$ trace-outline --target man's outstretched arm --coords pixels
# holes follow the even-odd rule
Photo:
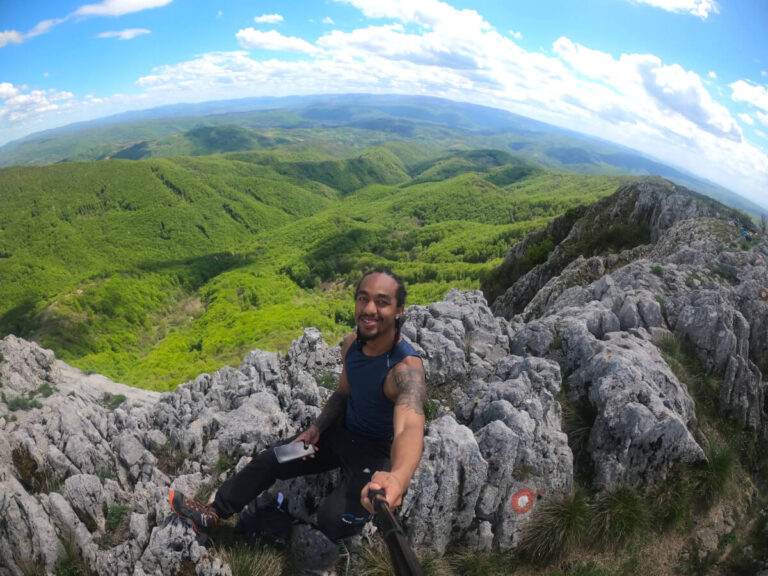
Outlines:
[[[360,498],[363,504],[371,513],[374,507],[367,498],[368,489],[384,489],[391,508],[401,505],[402,498],[420,461],[423,449],[423,442],[425,419],[423,407],[426,396],[425,376],[421,360],[417,357],[408,357],[396,366],[389,378],[397,394],[394,411],[394,436],[391,451],[391,472],[378,471],[363,491]]]

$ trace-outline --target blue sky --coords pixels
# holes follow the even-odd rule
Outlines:
[[[355,92],[425,94],[497,107],[626,145],[710,179],[768,206],[768,2],[764,0],[324,0],[261,1],[207,0],[105,0],[91,3],[68,0],[0,0],[0,145],[36,131],[125,111],[167,104],[253,96]]]

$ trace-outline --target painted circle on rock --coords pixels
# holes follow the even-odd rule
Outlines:
[[[543,489],[536,493],[527,488],[525,488],[514,494],[511,499],[511,507],[517,514],[521,514],[530,510],[534,502],[540,495],[544,493]]]
[[[768,301],[768,288],[761,288],[758,293],[759,298],[764,301]]]

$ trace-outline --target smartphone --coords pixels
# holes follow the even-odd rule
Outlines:
[[[310,456],[315,454],[314,446],[310,443],[305,449],[303,442],[298,442],[280,445],[279,445],[274,448],[274,452],[278,463],[282,463]]]

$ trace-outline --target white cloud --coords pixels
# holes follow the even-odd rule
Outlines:
[[[312,53],[317,52],[317,48],[301,38],[284,36],[275,30],[271,30],[266,32],[260,31],[253,28],[247,28],[237,32],[236,36],[240,45],[244,48],[249,49],[259,49],[300,53]]]
[[[671,12],[689,14],[705,19],[712,13],[717,14],[719,11],[717,3],[713,0],[634,0],[634,1],[647,4]]]
[[[708,77],[711,79],[717,79],[717,75],[716,72],[712,71],[711,70],[708,74]]]
[[[98,34],[97,38],[118,38],[122,40],[129,40],[141,35],[149,34],[152,32],[147,29],[137,29],[128,29],[117,31],[109,31]]]
[[[760,122],[766,127],[768,127],[768,114],[760,113],[762,112],[756,112],[757,116]]]
[[[173,0],[105,0],[100,3],[80,6],[73,14],[80,15],[111,16],[119,16],[144,10],[154,8],[161,7],[168,4]]]
[[[6,99],[11,98],[15,96],[19,93],[19,89],[14,86],[10,83],[6,82],[2,82],[0,85],[0,99]]]
[[[522,35],[520,32],[512,30],[509,30],[509,35],[515,39],[518,40],[522,39]]]
[[[0,48],[12,43],[21,43],[30,38],[32,38],[48,32],[55,26],[65,21],[66,18],[62,19],[52,19],[39,22],[32,30],[24,34],[20,33],[15,30],[9,30],[0,32]]]
[[[3,82],[2,87],[7,95],[4,105],[0,106],[0,118],[11,125],[21,123],[30,119],[37,120],[43,115],[66,109],[71,105],[67,102],[74,98],[73,94],[65,91],[47,90],[40,90],[24,91],[17,89]],[[10,86],[10,90],[5,87]]]
[[[762,86],[753,84],[743,80],[740,80],[729,85],[732,90],[732,100],[739,102],[745,102],[763,110],[768,112],[768,86]]]
[[[8,30],[0,32],[0,48],[13,43],[21,43],[24,39],[24,35],[15,30]]]
[[[754,120],[752,117],[745,113],[741,113],[737,115],[744,123],[750,126],[754,126]]]
[[[331,25],[335,24],[334,20],[330,17],[324,17],[322,21],[323,24],[327,24]]]
[[[283,21],[283,17],[278,14],[266,14],[259,16],[255,17],[254,20],[257,23],[268,23],[273,24],[278,23]]]
[[[223,13],[220,9],[217,13],[217,18],[221,18],[223,15]]]

